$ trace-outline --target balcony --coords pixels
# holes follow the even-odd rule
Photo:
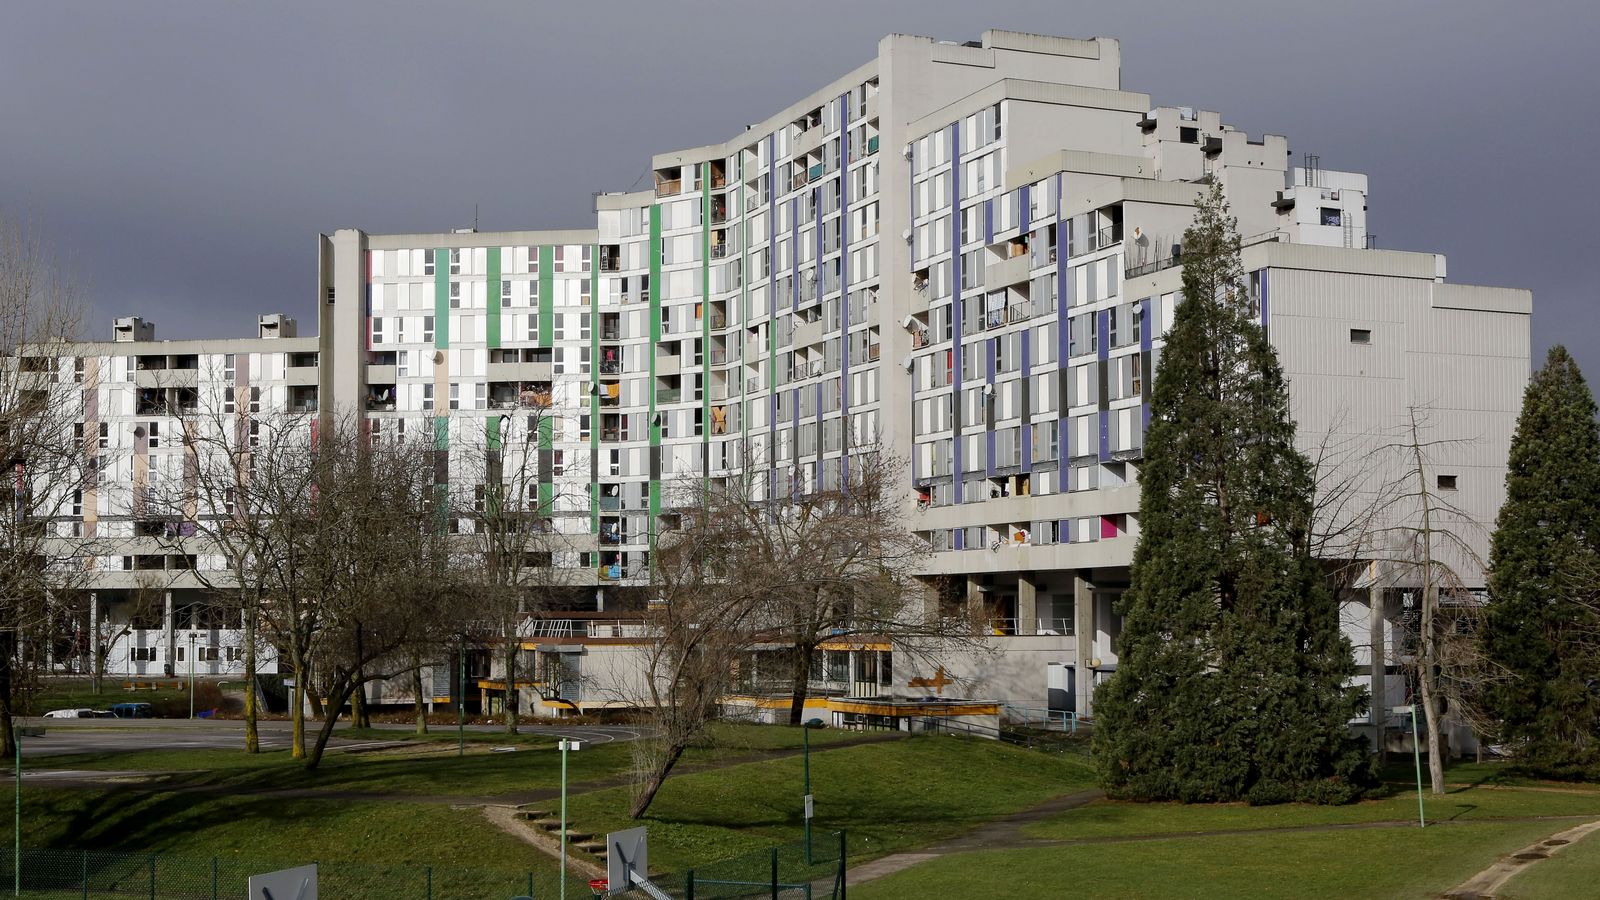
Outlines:
[[[811,166],[808,173],[810,181],[816,181],[821,179],[824,174],[824,167],[822,163]]]
[[[655,356],[655,365],[654,374],[659,377],[675,376],[679,374],[681,370],[680,356],[676,355],[658,352]]]
[[[746,384],[747,392],[755,393],[761,389],[761,376],[753,376],[747,379]]]
[[[620,429],[614,427],[612,428],[603,428],[601,432],[601,438],[604,443],[615,443],[622,440],[622,435]]]
[[[1123,239],[1123,229],[1121,223],[1114,223],[1088,235],[1086,240],[1087,245],[1085,253],[1110,247],[1115,244],[1120,244]]]
[[[990,263],[987,267],[985,275],[985,289],[992,290],[1027,282],[1032,265],[1030,256],[1026,253],[1021,254]]]
[[[620,376],[623,371],[623,365],[621,359],[609,359],[603,360],[599,363],[599,373],[603,376]]]
[[[724,242],[711,245],[710,252],[711,259],[722,259],[727,257],[729,245]]]
[[[809,180],[806,172],[802,170],[795,173],[792,183],[792,189],[798,190],[806,185]]]
[[[712,365],[724,365],[727,361],[726,349],[714,348],[710,352],[710,361]],[[712,327],[720,327],[715,325]]]
[[[609,255],[601,255],[599,262],[599,270],[602,272],[616,272],[620,271],[620,257]]]
[[[671,179],[663,179],[658,176],[655,188],[656,197],[661,198],[675,196],[682,192],[682,182],[681,178]]]
[[[682,388],[658,388],[656,392],[656,399],[658,404],[671,404],[680,402],[682,397]]]
[[[793,346],[798,347],[810,346],[822,342],[822,323],[820,318],[815,321],[798,324],[793,328]]]

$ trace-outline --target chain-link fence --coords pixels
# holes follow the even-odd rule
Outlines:
[[[14,851],[8,847],[0,852],[0,894],[9,894],[19,883],[21,896],[38,900],[67,900],[71,898],[144,898],[151,900],[234,900],[247,896],[249,877],[304,863],[170,854],[140,854],[48,849],[23,849],[20,879],[14,863]],[[331,862],[318,865],[318,895],[338,900],[369,897],[390,900],[508,900],[515,897],[557,898],[559,882],[554,874],[434,866]],[[581,877],[569,872],[568,895],[580,899],[590,894]]]
[[[797,842],[694,867],[677,873],[650,876],[651,889],[616,890],[607,895],[613,898],[662,900],[662,896],[676,900],[735,900],[739,898],[769,898],[775,900],[845,900],[845,832],[816,833],[808,848],[806,842]]]

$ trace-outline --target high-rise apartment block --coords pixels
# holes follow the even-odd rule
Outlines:
[[[670,517],[669,485],[687,478],[748,478],[758,495],[838,486],[849,450],[877,443],[906,460],[904,521],[931,544],[926,576],[988,623],[974,647],[886,666],[882,647],[840,645],[816,674],[820,689],[906,696],[954,678],[950,693],[1087,712],[1094,682],[1117,665],[1115,612],[1139,530],[1137,478],[1164,335],[1181,300],[1182,235],[1207,184],[1221,183],[1239,224],[1251,301],[1287,372],[1302,445],[1368,455],[1418,408],[1438,434],[1470,439],[1441,459],[1437,487],[1485,527],[1501,503],[1505,456],[1529,366],[1529,293],[1447,283],[1443,256],[1371,247],[1366,176],[1294,164],[1286,137],[1238,132],[1213,112],[1153,105],[1148,94],[1122,90],[1119,43],[992,31],[967,44],[892,34],[866,64],[723,141],[654,156],[651,190],[597,195],[595,222],[575,231],[376,234],[341,229],[321,238],[314,337],[297,337],[287,319],[265,317],[254,340],[155,342],[139,320],[119,320],[115,341],[61,349],[63,371],[96,369],[82,419],[109,446],[132,450],[101,497],[84,497],[80,526],[116,530],[128,549],[103,564],[97,603],[103,617],[143,568],[198,565],[141,551],[138,487],[149,479],[184,477],[169,440],[193,406],[214,401],[263,415],[275,410],[361,411],[381,433],[418,429],[466,455],[488,435],[533,427],[543,491],[568,547],[552,560],[585,589],[560,625],[543,619],[525,634],[531,653],[558,650],[577,696],[585,657],[617,656],[627,644],[598,623],[644,605],[650,540]],[[1359,660],[1380,695],[1400,690],[1385,652],[1404,602],[1375,578],[1342,600]],[[156,627],[132,629],[113,665],[160,667],[183,640],[186,581],[179,579]],[[532,422],[528,409],[548,410],[549,427]],[[1482,586],[1482,572],[1465,565],[1469,586]],[[1462,531],[1482,551],[1485,530]]]

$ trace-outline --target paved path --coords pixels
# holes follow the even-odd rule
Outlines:
[[[1506,856],[1443,895],[1446,900],[1488,900],[1516,874],[1562,850],[1600,828],[1600,819],[1581,824],[1556,833],[1536,843]]]

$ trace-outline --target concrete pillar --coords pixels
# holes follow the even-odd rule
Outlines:
[[[1093,674],[1090,669],[1093,656],[1095,625],[1092,584],[1086,579],[1087,572],[1081,570],[1073,576],[1074,602],[1074,629],[1077,651],[1077,709],[1080,715],[1092,714],[1091,702],[1093,691]]]
[[[1030,573],[1020,572],[1018,576],[1018,586],[1016,606],[1017,630],[1018,635],[1031,635],[1037,633],[1037,584]]]
[[[1385,642],[1385,615],[1384,592],[1381,586],[1375,583],[1368,588],[1369,617],[1369,644],[1371,714],[1373,726],[1373,750],[1381,752],[1383,748],[1383,724],[1387,718],[1386,675],[1387,660]]]
[[[165,633],[163,667],[170,667],[171,671],[174,676],[178,674],[178,669],[176,657],[175,613],[173,592],[167,589],[164,593],[164,609],[163,628]]]
[[[966,603],[968,616],[980,633],[987,633],[986,625],[989,616],[982,590],[981,576],[969,575],[967,581]]]

